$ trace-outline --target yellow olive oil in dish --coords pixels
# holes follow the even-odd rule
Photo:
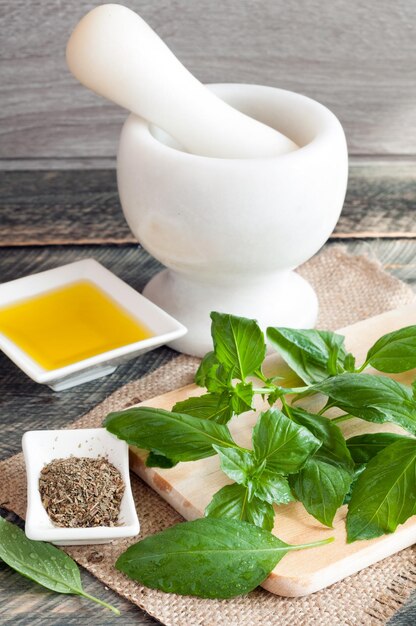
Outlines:
[[[111,350],[151,337],[153,333],[108,296],[105,292],[91,282],[82,280],[4,307],[0,309],[0,331],[42,367],[46,370],[57,369]]]

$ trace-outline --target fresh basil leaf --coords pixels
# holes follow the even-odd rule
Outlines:
[[[237,483],[246,485],[251,473],[255,467],[255,463],[253,455],[250,451],[239,448],[225,448],[215,445],[213,445],[214,450],[218,453],[220,460],[220,465],[222,470],[226,475]]]
[[[240,414],[253,409],[252,408],[251,404],[254,396],[252,383],[239,382],[233,389],[231,400],[233,410],[235,414]]]
[[[268,532],[245,522],[228,519],[217,519],[209,517],[179,524],[130,546],[119,558],[116,563],[116,568],[136,580],[149,587],[159,589],[166,592],[210,598],[224,599],[247,593],[261,583],[289,550],[321,545],[332,540],[299,546],[290,546]]]
[[[174,467],[178,462],[163,455],[152,451],[150,451],[145,463],[147,467],[156,467],[168,469]]]
[[[344,346],[344,337],[333,332],[313,330],[301,330],[286,328],[268,327],[267,332],[267,337],[272,346],[278,351],[292,370],[307,384],[313,384],[344,371],[343,364],[347,355]]]
[[[198,418],[211,420],[219,424],[225,424],[230,420],[233,415],[233,409],[229,393],[209,393],[198,397],[192,397],[176,403],[172,410],[172,412],[190,415]]]
[[[416,325],[411,325],[389,333],[381,337],[369,350],[365,361],[378,371],[389,373],[398,373],[407,371],[416,368]]]
[[[214,365],[218,365],[218,361],[213,351],[206,354],[202,360],[196,372],[194,380],[197,385],[202,387],[206,387],[206,378],[208,373]]]
[[[211,312],[212,323],[211,330],[214,346],[215,354],[219,362],[223,364],[226,368],[233,369],[233,377],[237,378],[244,381],[246,377],[252,375],[261,365],[265,357],[266,347],[263,334],[256,321],[241,317],[215,312]]]
[[[347,373],[328,379],[313,386],[315,390],[327,395],[336,406],[350,414],[365,420],[376,423],[391,422],[396,424],[416,435],[416,402],[409,387],[387,377],[364,374],[354,374]]]
[[[364,463],[362,464],[358,464],[356,465],[354,470],[353,477],[349,490],[344,499],[343,504],[347,504],[351,501],[352,493],[354,490],[359,477],[364,471],[366,468],[366,464]]]
[[[265,469],[265,460],[258,465],[251,451],[242,449],[224,448],[217,446],[213,446],[220,456],[221,469],[226,475],[237,483],[246,486],[248,490],[248,502],[251,503],[257,498],[270,504],[287,503],[294,500],[287,478]],[[253,521],[250,519],[242,518],[248,521]]]
[[[267,395],[267,401],[270,406],[273,406],[287,391],[287,390],[281,387],[277,386],[275,386],[275,388],[272,392]]]
[[[39,541],[30,540],[20,528],[0,517],[0,559],[23,576],[30,579],[48,589],[59,593],[79,595],[89,599],[111,610],[116,614],[120,616],[120,611],[114,607],[84,592],[81,581],[79,569],[76,564],[67,554],[50,544]]]
[[[331,526],[337,509],[341,506],[349,490],[353,477],[354,464],[342,433],[338,426],[326,417],[309,413],[299,408],[291,407],[290,412],[293,419],[314,434],[321,442],[321,446],[314,455],[309,458],[299,472],[291,478],[290,483],[298,500],[302,502],[308,512],[326,526]]]
[[[224,487],[215,494],[205,511],[205,516],[213,518],[226,518],[244,521],[269,531],[273,528],[275,515],[274,509],[272,505],[256,497],[249,501],[247,487],[239,484],[232,484]]]
[[[205,382],[208,391],[214,393],[221,393],[225,391],[229,392],[233,388],[232,382],[233,372],[233,368],[226,369],[223,364],[216,363],[218,364],[213,365],[206,375]]]
[[[319,450],[317,455],[307,460],[304,466],[299,473],[291,477],[291,485],[298,500],[302,502],[306,510],[314,517],[324,525],[331,527],[337,510],[343,503],[345,497],[349,491],[353,476],[352,470],[348,470],[344,467],[327,462],[324,456],[319,456]]]
[[[287,477],[277,474],[266,469],[265,469],[256,475],[249,478],[247,485],[249,501],[254,497],[258,498],[270,504],[287,504],[295,499],[292,493]]]
[[[356,436],[348,439],[346,443],[353,459],[356,464],[366,464],[383,449],[395,442],[404,439],[408,439],[405,436],[392,433],[370,433]]]
[[[348,353],[345,358],[343,364],[344,368],[347,372],[354,373],[355,371],[356,364],[356,360],[355,356],[350,353]]]
[[[240,414],[252,409],[251,404],[253,397],[253,388],[252,383],[246,383],[240,382],[234,388],[232,385],[224,387],[225,391],[213,392],[197,397],[192,397],[175,404],[172,410],[175,412],[194,416],[199,418],[212,420],[220,424],[226,424],[234,414]]]
[[[290,412],[292,419],[297,423],[306,428],[321,442],[321,446],[312,458],[319,458],[334,465],[340,465],[352,471],[354,467],[354,463],[342,432],[338,426],[329,419],[323,416],[310,413],[300,408],[292,406]]]
[[[266,468],[279,474],[288,474],[297,472],[305,462],[307,458],[317,450],[320,445],[319,440],[308,430],[292,421],[276,408],[272,408],[261,414],[253,430],[253,448],[257,462],[266,461]]]
[[[370,460],[365,470],[360,476],[352,493],[347,516],[347,527],[348,543],[357,540],[374,538],[386,533],[391,533],[395,531],[398,525],[403,523],[415,513],[416,491],[416,443],[414,439],[406,438],[392,444],[385,448]]]
[[[110,413],[104,420],[104,425],[108,431],[132,445],[152,451],[178,461],[192,461],[212,456],[215,452],[211,445],[235,446],[227,427],[205,419],[200,419],[192,416],[149,407],[136,407],[122,411]]]

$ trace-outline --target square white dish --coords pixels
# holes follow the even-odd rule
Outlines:
[[[27,476],[27,510],[25,531],[28,539],[47,541],[60,545],[77,545],[107,543],[115,539],[138,535],[140,528],[130,484],[128,446],[126,442],[118,439],[105,429],[48,430],[28,431],[23,435],[22,444]],[[70,456],[96,458],[100,456],[107,458],[121,473],[125,486],[125,491],[122,499],[118,527],[103,526],[87,528],[68,528],[58,527],[53,524],[42,504],[39,488],[39,476],[43,467],[53,460],[59,458],[66,458]]]
[[[88,280],[102,291],[134,318],[148,327],[153,334],[151,337],[110,350],[56,369],[46,370],[4,334],[0,332],[0,349],[23,371],[37,383],[46,384],[57,392],[114,372],[118,365],[145,352],[149,351],[183,336],[188,331],[184,326],[93,259],[86,259],[53,269],[11,281],[0,285],[0,308],[40,295],[81,280]]]

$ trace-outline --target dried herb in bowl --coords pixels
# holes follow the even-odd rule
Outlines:
[[[71,457],[53,460],[42,469],[39,480],[39,487],[42,503],[51,520],[56,526],[74,528],[84,528],[102,526],[114,526],[118,524],[121,502],[125,488],[124,482],[118,469],[104,457],[92,458]]]

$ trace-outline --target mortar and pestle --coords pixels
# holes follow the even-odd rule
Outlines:
[[[123,212],[132,231],[146,250],[167,267],[145,286],[144,295],[182,322],[188,329],[189,333],[171,345],[179,351],[202,357],[211,347],[209,312],[215,310],[257,319],[263,328],[270,325],[309,328],[315,325],[318,309],[316,294],[310,285],[293,270],[314,255],[329,237],[339,217],[346,192],[348,159],[344,132],[337,118],[324,106],[302,95],[272,87],[238,84],[203,85],[185,69],[149,26],[136,14],[123,6],[110,4],[97,7],[81,20],[68,42],[67,59],[70,70],[86,87],[132,111],[122,129],[117,162],[118,186]]]

